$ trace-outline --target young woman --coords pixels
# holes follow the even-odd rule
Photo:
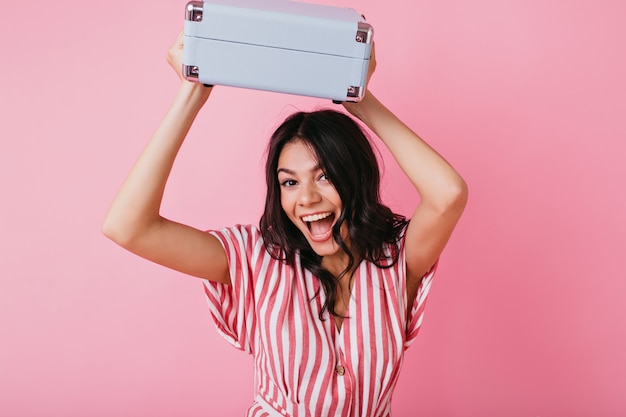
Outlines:
[[[221,334],[235,346],[253,355],[258,392],[246,416],[390,416],[392,392],[397,382],[405,348],[413,341],[421,323],[423,308],[437,262],[464,209],[467,197],[467,185],[453,168],[368,91],[361,103],[344,103],[345,110],[366,124],[383,142],[422,197],[409,221],[394,213],[380,202],[378,165],[368,139],[350,116],[334,110],[295,113],[277,128],[270,141],[266,169],[267,191],[265,210],[258,226],[235,226],[207,233],[162,217],[159,210],[165,186],[178,150],[195,118],[213,89],[181,79],[180,87],[172,105],[111,204],[103,226],[105,235],[137,255],[203,280],[211,312]],[[178,74],[181,68],[182,32],[168,53],[168,61]],[[372,54],[370,77],[375,67],[375,58]]]

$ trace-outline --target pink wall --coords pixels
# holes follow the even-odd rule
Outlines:
[[[327,4],[348,5],[365,14],[375,27],[380,68],[371,86],[384,101],[447,157],[464,175],[472,188],[468,209],[443,258],[420,338],[410,350],[394,402],[394,416],[466,417],[481,416],[626,416],[626,303],[626,231],[624,185],[626,178],[626,61],[624,50],[626,5],[619,0],[432,1],[326,0]],[[2,3],[0,10],[0,192],[0,415],[14,417],[242,415],[252,395],[251,360],[219,339],[209,318],[199,281],[164,269],[124,252],[100,235],[100,223],[110,200],[175,93],[177,81],[164,61],[165,50],[182,24],[184,1],[39,1]],[[261,156],[267,135],[280,119],[295,108],[310,109],[325,101],[219,87],[200,117],[176,165],[164,209],[169,216],[205,228],[257,221],[262,200]],[[389,204],[406,214],[417,197],[391,160],[387,159],[386,194]]]

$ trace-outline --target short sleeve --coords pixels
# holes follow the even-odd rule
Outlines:
[[[254,349],[253,345],[255,334],[256,318],[254,313],[255,309],[254,288],[254,267],[259,255],[265,253],[261,237],[258,229],[252,226],[239,226],[208,232],[219,239],[225,250],[228,261],[231,280],[231,285],[204,280],[204,287],[210,312],[219,333],[230,343],[235,347],[248,353],[252,353]]]
[[[407,329],[406,338],[404,346],[405,349],[409,347],[414,341],[417,336],[423,320],[425,305],[438,264],[438,260],[424,276],[417,291],[407,323]]]

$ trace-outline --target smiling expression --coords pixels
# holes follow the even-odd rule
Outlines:
[[[295,140],[285,145],[279,157],[277,170],[278,180],[280,185],[281,205],[286,215],[305,237],[314,251],[320,256],[331,256],[337,254],[340,248],[333,238],[332,229],[341,213],[342,207],[341,198],[321,167],[313,150],[301,140]],[[343,233],[344,225],[341,236],[348,235]]]

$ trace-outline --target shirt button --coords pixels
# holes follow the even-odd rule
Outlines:
[[[336,368],[336,372],[339,376],[343,376],[345,373],[345,369],[342,365],[338,365]]]

